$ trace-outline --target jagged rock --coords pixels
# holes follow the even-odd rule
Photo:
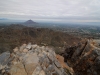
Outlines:
[[[53,62],[55,63],[56,67],[61,68],[61,64],[57,61]]]
[[[23,45],[19,48],[16,47],[14,50],[14,53],[11,53],[11,54],[7,52],[0,55],[0,64],[5,65],[6,65],[6,67],[2,67],[1,70],[2,70],[2,74],[0,75],[7,74],[9,73],[11,75],[70,75],[68,74],[72,75],[69,69],[65,67],[63,67],[56,57],[56,55],[52,48],[47,47],[43,46],[33,45],[29,44],[27,45],[25,44]],[[65,68],[69,71],[64,71],[66,70],[63,68]],[[5,64],[3,63],[6,62]],[[3,58],[5,59],[2,59]]]
[[[29,50],[25,48],[23,51],[23,53],[27,53],[28,51]]]
[[[39,74],[40,75],[46,75],[44,71],[42,69]]]
[[[18,47],[17,47],[14,49],[13,50],[15,53],[18,52]]]
[[[27,54],[24,56],[22,61],[26,64],[35,63],[36,65],[39,61],[39,59],[36,53],[30,53],[32,54]]]
[[[32,75],[39,75],[42,69],[41,66],[37,66],[33,72]]]
[[[63,68],[65,68],[71,72],[69,73],[74,73],[74,70],[70,67],[67,65],[68,64],[64,62],[64,57],[60,56],[61,55],[56,55],[56,57],[60,63]]]
[[[24,65],[20,62],[15,65],[11,65],[10,74],[11,75],[27,75],[27,74],[25,70]]]
[[[66,60],[67,63],[70,64],[71,67],[73,67],[74,71],[76,74],[77,75],[100,75],[100,48],[99,48],[95,45],[97,45],[96,41],[94,44],[94,41],[90,39],[91,40],[88,40],[83,43],[82,43],[75,47],[71,47],[66,49],[64,54],[63,52],[62,54]]]
[[[38,45],[36,44],[31,46],[33,47],[31,48],[35,49]]]
[[[48,54],[48,58],[52,61],[54,61],[55,60],[53,55],[49,53]]]
[[[27,49],[31,49],[32,45],[31,47],[31,43],[29,43],[26,47]]]
[[[41,64],[45,66],[47,68],[50,64],[50,62],[48,58],[42,58],[44,59],[40,61],[43,62]]]
[[[55,72],[59,75],[63,75],[64,74],[60,71],[62,70],[60,70],[54,65]]]
[[[35,69],[37,65],[38,64],[31,63],[29,64],[25,64],[25,68],[27,73],[27,75],[32,75],[32,74]]]
[[[22,52],[23,50],[24,48],[25,50],[26,44],[24,44],[20,47],[19,51]]]
[[[47,70],[51,72],[55,71],[54,66],[53,65],[49,65],[47,68]]]

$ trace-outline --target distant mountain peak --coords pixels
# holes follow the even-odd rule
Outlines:
[[[28,20],[25,22],[24,23],[25,26],[33,27],[37,27],[38,25],[38,23],[33,21],[34,20],[29,19],[31,20]]]
[[[27,24],[36,24],[36,22],[34,22],[34,21],[30,19],[31,20],[28,20],[24,23]]]

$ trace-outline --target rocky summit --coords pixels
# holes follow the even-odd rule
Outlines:
[[[63,55],[65,59],[65,63],[66,61],[72,68],[73,66],[74,71],[76,75],[100,75],[100,44],[93,40],[94,39],[90,39],[85,41],[81,41],[81,43],[80,43],[76,46],[67,48],[63,54],[62,52],[62,57]]]
[[[36,45],[32,45],[30,42],[27,46],[27,44],[24,44],[20,47],[16,47],[15,50],[14,48],[12,53],[8,52],[5,52],[0,55],[0,75],[73,75],[74,73],[73,69],[68,66],[67,63],[64,62],[64,58],[62,56],[55,54],[54,50],[53,49],[46,46],[39,46],[35,44]]]

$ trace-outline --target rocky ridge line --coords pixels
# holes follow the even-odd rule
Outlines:
[[[2,53],[0,56],[0,75],[73,75],[74,72],[73,72],[72,68],[71,68],[66,65],[65,64],[63,60],[65,59],[59,55],[56,55],[53,49],[48,47],[42,46],[41,47],[37,45],[31,45],[31,43],[27,44],[29,45],[23,44],[20,48],[16,47],[13,51],[14,51],[13,53],[7,52]]]

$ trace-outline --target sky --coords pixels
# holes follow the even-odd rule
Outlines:
[[[0,0],[0,18],[5,18],[19,20],[26,20],[30,19],[38,21],[48,21],[65,22],[100,22],[100,0]]]

